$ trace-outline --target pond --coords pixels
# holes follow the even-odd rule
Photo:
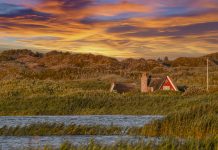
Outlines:
[[[77,125],[101,125],[108,126],[113,125],[123,127],[141,127],[146,124],[150,123],[153,120],[162,119],[163,117],[164,116],[152,115],[139,116],[125,115],[86,115],[82,116],[4,116],[0,117],[0,127],[7,126],[13,126],[11,127],[18,126],[24,126],[37,123],[58,123],[58,124],[62,123],[66,125],[74,124]]]
[[[155,116],[149,115],[143,116],[121,115],[86,115],[82,116],[0,116],[0,128],[4,126],[14,127],[19,125],[20,126],[26,126],[31,124],[42,123],[58,123],[58,124],[62,123],[66,125],[72,125],[70,124],[81,125],[97,125],[108,126],[113,125],[123,127],[123,128],[128,127],[141,127],[146,124],[150,123],[153,120],[161,119],[165,116]],[[34,137],[32,136],[15,137],[11,136],[0,136],[0,150],[20,149],[24,149],[29,147],[36,148],[42,147],[48,145],[55,147],[59,147],[62,143],[67,141],[75,145],[88,144],[92,140],[98,143],[107,144],[113,144],[121,141],[136,142],[142,140],[146,142],[152,140],[159,140],[155,138],[148,138],[128,136],[125,135],[121,136],[93,136],[85,135],[83,136],[40,136],[42,137],[36,136]]]
[[[135,142],[146,142],[153,141],[157,142],[160,140],[157,138],[148,138],[129,136],[52,136],[34,137],[30,136],[26,137],[13,137],[7,136],[5,137],[0,137],[0,150],[15,150],[33,148],[42,148],[46,146],[51,146],[54,148],[58,148],[62,144],[66,142],[70,143],[77,146],[80,145],[86,145],[90,143],[90,142],[94,140],[96,142],[95,143],[107,145],[111,145],[121,141],[124,142],[134,143]]]

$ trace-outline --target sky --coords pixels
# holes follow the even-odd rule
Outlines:
[[[211,53],[218,52],[218,0],[0,0],[0,50],[15,49],[28,49],[42,51],[44,52],[53,50],[66,51],[76,53],[90,53],[103,55],[120,58],[127,58],[131,57],[136,58],[155,58],[167,56],[172,59],[185,56],[191,57],[204,55]]]

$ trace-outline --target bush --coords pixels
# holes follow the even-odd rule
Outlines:
[[[198,95],[202,95],[207,93],[206,89],[205,89],[201,87],[191,87],[187,89],[183,94],[183,96],[191,96]]]

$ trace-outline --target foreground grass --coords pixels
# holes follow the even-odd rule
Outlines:
[[[108,89],[110,85],[106,82],[100,81],[60,81],[56,82],[52,81],[24,80],[19,81],[2,81],[0,88],[0,115],[78,115],[107,114],[150,115],[167,115],[164,120],[154,122],[141,128],[135,128],[129,129],[128,134],[132,134],[157,137],[161,136],[185,138],[192,138],[204,140],[210,138],[215,139],[218,135],[218,92],[209,93],[201,92],[196,95],[191,93],[186,94],[176,93],[154,93],[150,94],[132,93],[123,94],[109,93]],[[120,133],[120,129],[118,128],[107,129],[99,126],[100,130],[89,128],[73,126],[70,128],[64,127],[57,125],[53,127],[49,125],[39,129],[35,125],[26,131],[25,129],[20,127],[16,129],[8,128],[3,129],[1,134],[21,135],[28,132],[32,135],[45,135],[44,133],[52,135],[73,134],[96,134],[96,133],[105,135],[110,134]]]
[[[173,137],[171,138],[161,138],[161,140],[146,142],[145,144],[143,141],[136,143],[122,142],[112,145],[105,145],[96,143],[93,141],[88,145],[84,145],[76,146],[66,142],[61,145],[60,148],[54,148],[50,146],[47,146],[43,148],[37,148],[39,149],[50,150],[54,150],[58,149],[63,150],[81,150],[85,149],[92,150],[145,150],[217,150],[218,146],[218,136],[205,137],[201,139],[192,138],[188,138],[182,139]],[[0,129],[0,136],[51,136],[74,135],[123,135],[123,129],[118,127],[112,126],[108,127],[98,126],[79,126],[73,125],[65,126],[62,124],[49,124],[43,123],[45,124],[35,124],[24,127],[4,127]],[[127,133],[130,133],[130,131],[133,131],[133,128],[129,128]],[[182,130],[180,130],[181,134],[184,133]],[[143,128],[143,132],[146,127]],[[170,136],[169,134],[164,136]],[[29,149],[35,149],[34,147]],[[152,127],[152,123],[151,125],[150,127]]]
[[[106,145],[98,144],[94,142],[91,141],[90,144],[86,145],[79,146],[75,146],[66,142],[61,145],[60,148],[53,148],[50,146],[48,146],[44,147],[44,150],[90,150],[217,150],[218,146],[218,139],[216,138],[212,139],[200,140],[194,140],[192,139],[181,142],[181,140],[170,139],[166,139],[162,141],[157,143],[153,142],[144,143],[144,142],[133,143],[119,142],[113,145]]]
[[[160,137],[165,136],[170,137],[189,138],[202,139],[214,137],[218,137],[218,105],[216,101],[211,101],[210,103],[204,102],[188,107],[182,109],[171,113],[165,118],[161,120],[157,120],[141,128],[129,128],[125,130],[127,134],[132,135],[140,135],[152,137]],[[77,126],[75,125],[65,126],[62,124],[49,124],[43,123],[45,124],[35,124],[25,127],[4,127],[0,129],[0,135],[22,136],[29,135],[86,135],[84,134],[93,135],[118,135],[122,134],[122,128],[113,126],[108,127],[100,126]]]
[[[188,107],[178,111],[170,114],[165,118],[163,120],[159,120],[153,121],[153,123],[146,125],[142,128],[136,128],[131,130],[133,131],[128,131],[131,133],[157,137],[162,136],[169,136],[187,138],[193,138],[200,139],[214,137],[218,136],[218,101],[214,101],[209,103],[206,102],[194,105],[195,106]]]

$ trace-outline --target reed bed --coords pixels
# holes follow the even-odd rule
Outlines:
[[[215,101],[207,103],[205,99],[204,103],[194,105],[190,107],[184,108],[181,110],[170,114],[165,118],[162,120],[153,121],[150,125],[146,125],[142,128],[138,128],[132,129],[129,131],[130,133],[139,134],[147,136],[152,136],[156,137],[163,136],[169,136],[185,138],[205,139],[206,138],[214,137],[218,136],[218,105],[217,101]]]
[[[63,143],[59,148],[54,148],[51,146],[46,146],[42,149],[47,150],[217,150],[218,146],[218,139],[216,138],[214,138],[202,140],[189,139],[185,141],[181,142],[181,140],[171,139],[166,139],[168,138],[164,139],[160,142],[150,142],[144,143],[146,142],[138,142],[134,143],[122,142],[122,141],[112,145],[105,145],[96,143],[93,141],[89,141],[91,142],[87,145],[76,146],[71,144],[67,142]],[[31,148],[29,149],[33,150],[35,150],[37,149]],[[40,150],[42,148],[40,148],[36,150]]]
[[[57,82],[53,81],[25,80],[18,80],[14,81],[0,81],[0,116],[7,115],[5,116],[12,115],[79,115],[102,114],[116,114],[139,115],[167,115],[171,113],[198,105],[204,104],[217,103],[218,92],[208,93],[204,92],[197,95],[188,94],[184,95],[178,92],[159,92],[148,94],[143,94],[139,92],[129,93],[124,94],[110,93],[108,90],[110,86],[108,82],[102,81],[61,81]]]
[[[77,135],[122,135],[123,133],[123,128],[116,126],[102,126],[98,125],[94,126],[82,125],[73,125],[75,124],[70,125],[45,123],[40,123],[38,124],[33,124],[26,126],[21,126],[11,127],[5,126],[1,128],[0,129],[0,136],[58,136]]]

